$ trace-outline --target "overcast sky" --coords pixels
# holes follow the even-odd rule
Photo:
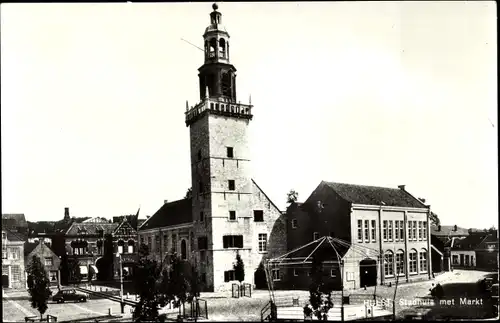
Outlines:
[[[287,191],[293,188],[299,192],[299,200],[305,200],[321,180],[390,187],[405,184],[413,195],[424,197],[445,224],[487,228],[498,223],[496,2],[426,2],[219,3],[222,20],[230,35],[231,61],[238,70],[237,99],[247,103],[251,93],[254,117],[250,125],[253,178],[278,206],[284,209]],[[203,64],[203,53],[180,38],[202,47],[202,35],[209,22],[211,3],[35,4],[1,4],[1,95],[2,213],[24,213],[29,221],[61,219],[67,206],[72,216],[114,216],[136,213],[140,205],[142,217],[153,214],[167,200],[181,199],[191,185],[189,131],[184,122],[185,103],[197,104],[199,93],[197,68]]]

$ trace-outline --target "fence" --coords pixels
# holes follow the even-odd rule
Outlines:
[[[252,293],[252,285],[248,283],[243,283],[242,288],[242,296],[249,297],[251,297]]]
[[[208,319],[208,312],[207,301],[203,299],[197,299],[190,302],[187,302],[183,304],[185,305],[179,307],[179,315],[184,318],[192,319],[197,318],[201,318]]]
[[[233,283],[232,286],[232,297],[235,298],[239,298],[240,295],[239,288],[240,287],[239,284]]]

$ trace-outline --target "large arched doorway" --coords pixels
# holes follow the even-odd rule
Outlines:
[[[368,258],[366,258],[361,261],[360,262],[360,287],[371,286],[375,286],[377,283],[377,264],[376,260]]]
[[[254,278],[255,288],[258,289],[266,289],[267,287],[267,283],[265,271],[264,266],[262,262],[254,273]]]
[[[182,260],[186,260],[187,258],[187,249],[186,240],[183,239],[181,242],[181,258]]]
[[[104,258],[102,257],[100,258],[98,258],[95,263],[97,270],[96,279],[99,280],[106,280],[109,278],[107,274],[109,272],[109,268],[107,268],[106,262]]]

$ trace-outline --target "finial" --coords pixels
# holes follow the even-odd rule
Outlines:
[[[186,111],[190,110],[189,109],[188,100],[186,100]]]
[[[219,6],[215,3],[213,3],[212,7],[214,11],[217,11],[218,7]]]
[[[251,105],[251,93],[249,96],[249,105]]]

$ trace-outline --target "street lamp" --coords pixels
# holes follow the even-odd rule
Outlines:
[[[120,295],[121,303],[120,301],[121,309],[121,313],[124,314],[124,310],[123,295],[123,271],[122,258],[120,253],[118,252],[117,251],[116,257],[119,258],[120,270]]]

